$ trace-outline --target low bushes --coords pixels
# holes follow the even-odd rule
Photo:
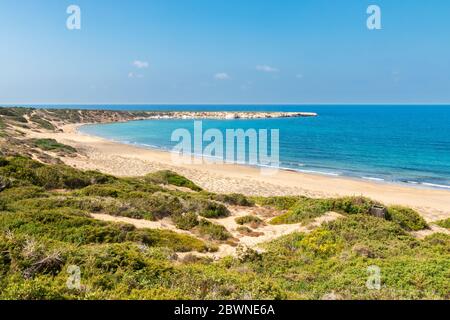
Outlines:
[[[204,252],[209,250],[209,247],[202,241],[189,235],[182,234],[167,230],[151,229],[141,229],[137,230],[127,237],[128,241],[140,242],[148,246],[159,247],[166,247],[171,249],[177,252],[188,252],[193,251]]]
[[[173,215],[172,220],[176,225],[176,227],[182,230],[190,230],[197,226],[199,222],[197,214],[190,212],[182,214],[178,215]]]
[[[188,211],[192,211],[203,217],[208,218],[219,218],[228,216],[230,214],[228,209],[222,204],[217,202],[203,199],[197,199],[193,198],[188,200],[187,201],[187,205]]]
[[[445,228],[450,229],[450,218],[442,220],[441,220],[435,223],[439,226]]]
[[[345,218],[336,220],[325,225],[323,229],[330,231],[347,246],[350,250],[358,252],[357,248],[363,248],[370,257],[382,258],[400,254],[418,245],[417,240],[410,235],[396,223],[368,215],[360,214],[355,215],[351,215]]]
[[[224,241],[230,238],[231,234],[226,230],[226,228],[221,225],[215,224],[204,219],[200,219],[198,226],[196,228],[200,235],[212,240],[215,240]]]
[[[339,198],[334,200],[332,208],[336,211],[341,213],[350,214],[369,214],[371,208],[375,205],[379,205],[379,203],[367,198],[361,196],[359,197],[347,197]]]
[[[56,129],[54,125],[48,121],[36,115],[32,115],[30,118],[31,121],[37,124],[42,128],[48,130],[54,131]]]
[[[260,225],[264,223],[263,222],[259,217],[251,215],[249,215],[245,216],[239,217],[235,219],[235,222],[240,225],[250,225],[255,226],[255,227]]]
[[[18,187],[7,189],[0,193],[0,198],[7,202],[12,202],[26,199],[39,198],[44,198],[48,196],[48,195],[42,187],[28,186],[24,186],[22,187]]]
[[[15,185],[33,185],[43,187],[47,189],[79,189],[97,183],[105,183],[115,181],[116,178],[94,171],[80,171],[65,165],[45,165],[36,161],[23,157],[12,157],[10,158],[1,158],[0,163],[0,176],[6,177],[15,181]]]
[[[174,172],[168,170],[164,170],[149,174],[145,177],[146,181],[156,184],[169,184],[181,187],[185,187],[195,191],[201,191],[202,189],[190,180]]]
[[[308,252],[320,257],[327,257],[336,253],[343,247],[342,243],[338,240],[335,234],[328,230],[322,229],[317,229],[308,234],[302,239],[299,241],[298,246]]]
[[[301,199],[306,197],[283,196],[277,196],[273,197],[253,197],[253,200],[258,204],[262,206],[272,207],[278,210],[287,210],[289,209]]]
[[[278,207],[289,207],[287,212],[278,216],[271,220],[271,224],[291,224],[295,223],[306,222],[319,216],[327,212],[332,211],[344,214],[369,214],[371,208],[375,205],[379,205],[379,203],[364,197],[345,197],[333,199],[315,199],[303,197],[297,198],[296,202],[292,204],[294,199],[289,197],[288,198],[280,197],[276,198],[270,198],[269,202],[275,203]]]
[[[400,225],[404,229],[408,231],[416,231],[428,228],[426,221],[415,211],[409,208],[400,206],[392,206],[388,208],[388,214],[387,219],[392,221]]]
[[[60,143],[59,143],[54,139],[31,139],[30,142],[35,146],[43,150],[48,151],[61,152],[71,154],[75,153],[78,151],[76,149],[70,146]]]
[[[136,229],[133,225],[117,223],[109,223],[95,220],[89,217],[81,211],[70,209],[52,210],[32,211],[28,213],[5,213],[0,215],[0,231],[7,230],[15,234],[20,234],[41,239],[52,239],[75,244],[82,245],[96,243],[119,243],[130,241],[144,244],[148,246],[157,247],[167,247],[179,252],[192,251],[205,251],[207,248],[203,242],[193,237],[176,233],[168,230],[146,229]]]
[[[259,232],[253,231],[253,230],[245,226],[240,226],[235,230],[238,232],[242,235],[252,237],[258,237],[263,235],[265,233]]]
[[[0,299],[131,299],[135,298],[226,299],[320,299],[326,295],[346,299],[449,299],[448,280],[450,236],[439,232],[423,239],[415,239],[408,231],[421,223],[414,214],[404,208],[390,207],[388,217],[391,221],[370,216],[366,211],[373,202],[363,198],[327,199],[310,199],[303,197],[278,197],[267,200],[255,199],[257,203],[282,208],[301,221],[329,209],[343,213],[344,217],[328,223],[308,233],[292,233],[264,245],[264,251],[259,253],[247,248],[237,248],[237,257],[225,257],[212,264],[209,258],[183,260],[174,252],[205,251],[217,250],[220,240],[231,245],[234,240],[225,228],[198,216],[197,212],[213,207],[211,216],[223,215],[215,205],[224,205],[213,200],[228,201],[226,197],[216,198],[213,194],[165,190],[142,178],[115,178],[95,172],[72,171],[64,166],[51,166],[45,175],[35,172],[45,166],[26,158],[0,158],[0,173],[2,188],[0,194]],[[216,242],[215,248],[195,237],[164,230],[137,229],[133,225],[98,221],[87,215],[94,212],[152,218],[155,211],[159,217],[170,216],[178,227]],[[382,273],[381,290],[367,290],[368,266],[379,266]],[[68,289],[66,284],[72,265],[79,266],[82,276],[80,289]],[[257,222],[253,216],[242,217],[237,231],[246,236],[258,236],[248,227]],[[51,185],[65,188],[68,175],[80,179],[82,187],[71,190],[51,190]],[[448,226],[448,219],[439,224]],[[59,178],[52,181],[50,174]]]
[[[153,194],[148,198],[140,199],[139,207],[148,210],[156,219],[160,219],[169,216],[180,214],[184,212],[184,207],[180,200],[176,197],[165,193],[158,192]]]
[[[262,260],[252,270],[266,274],[271,274],[273,278],[282,278],[289,290],[296,291],[298,299],[320,299],[331,292],[336,297],[344,299],[448,299],[448,280],[449,254],[448,247],[450,238],[447,234],[438,233],[421,240],[416,239],[394,222],[363,214],[353,214],[323,225],[310,233],[294,233],[280,238],[268,244]],[[378,266],[381,271],[381,290],[367,290],[366,284],[370,266]]]
[[[306,198],[299,200],[289,209],[287,213],[281,215],[276,217],[269,222],[272,224],[291,224],[295,223],[304,222],[317,217],[333,209],[333,201],[328,199],[313,199]]]
[[[0,114],[1,116],[5,116],[5,119],[16,122],[21,123],[28,123],[27,119],[23,116],[27,111],[26,109],[24,110],[20,110],[17,108],[0,108]]]
[[[245,206],[250,207],[254,205],[254,202],[245,196],[241,194],[235,193],[231,194],[227,194],[225,195],[219,194],[217,194],[212,197],[213,200],[221,202],[232,205],[243,206]]]
[[[115,185],[90,185],[92,186],[88,186],[77,192],[77,194],[84,196],[90,196],[107,197],[118,198],[121,193],[123,190],[119,189],[119,187]]]

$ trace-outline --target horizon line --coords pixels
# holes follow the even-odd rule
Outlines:
[[[197,103],[193,102],[173,103],[119,103],[116,102],[112,103],[107,102],[85,103],[41,103],[43,102],[35,103],[0,103],[0,107],[5,106],[41,106],[45,105],[54,106],[99,106],[104,105],[119,106],[123,105],[124,106],[175,106],[179,105],[192,106],[198,105],[211,106],[241,106],[250,105],[257,106],[255,105],[270,106],[282,105],[289,106],[323,106],[346,105],[375,106],[400,106],[423,105],[450,106],[450,102],[432,102],[394,103],[385,102],[379,103],[355,102],[348,103],[344,102],[330,103],[277,103],[279,102],[263,103],[254,102],[248,103],[243,102],[241,103]]]

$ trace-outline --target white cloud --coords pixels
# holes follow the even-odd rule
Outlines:
[[[140,69],[148,68],[149,67],[149,63],[146,61],[134,60],[136,61],[133,61],[132,65],[137,68]]]
[[[280,69],[276,68],[266,65],[258,65],[257,67],[256,65],[256,70],[264,72],[272,73],[279,72],[279,70]]]
[[[231,78],[227,73],[221,72],[223,73],[217,73],[214,75],[214,79],[219,80],[231,80]]]

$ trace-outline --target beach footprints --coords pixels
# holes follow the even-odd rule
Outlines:
[[[80,30],[81,28],[81,10],[79,6],[77,5],[72,5],[74,4],[67,6],[66,13],[69,14],[69,15],[66,21],[66,25],[67,29],[71,31],[76,30]]]

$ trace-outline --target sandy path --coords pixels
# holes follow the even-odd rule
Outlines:
[[[437,226],[432,224],[429,229],[419,230],[420,231],[411,232],[412,235],[419,239],[423,239],[426,237],[431,235],[435,233],[443,233],[449,235],[450,235],[450,231],[448,229]]]
[[[317,218],[309,224],[305,226],[301,224],[271,225],[266,223],[272,218],[266,216],[265,208],[255,207],[230,207],[231,216],[220,219],[209,219],[210,221],[224,226],[232,235],[236,240],[238,244],[251,248],[260,252],[265,250],[258,246],[294,232],[302,232],[307,233],[324,223],[340,218],[342,215],[332,212],[327,213]],[[90,214],[95,219],[108,222],[116,222],[132,224],[137,228],[161,229],[170,230],[178,233],[187,234],[196,237],[196,235],[188,231],[177,229],[169,219],[165,219],[158,221],[152,221],[107,215],[108,214]],[[240,226],[234,221],[238,217],[246,215],[256,215],[267,224],[258,227],[255,231],[261,234],[257,236],[243,236],[236,229]],[[212,253],[195,253],[196,256],[202,256],[217,259],[230,255],[236,255],[236,250],[237,246],[232,246],[228,244],[219,244],[219,251]],[[192,253],[179,253],[178,255],[182,258],[187,255]]]
[[[244,166],[225,164],[182,164],[174,162],[170,153],[156,150],[145,149],[113,142],[100,138],[77,133],[77,125],[67,125],[63,127],[64,133],[48,133],[28,132],[29,136],[54,138],[60,142],[72,145],[82,152],[84,156],[62,159],[68,164],[83,169],[95,169],[119,176],[136,176],[143,175],[156,170],[169,169],[184,175],[202,187],[212,192],[225,193],[237,192],[249,195],[304,195],[312,197],[330,197],[360,195],[366,196],[389,205],[394,204],[409,206],[419,211],[427,221],[434,221],[450,217],[450,191],[444,190],[423,189],[392,184],[358,180],[340,177],[333,177],[301,173],[281,170],[271,175],[263,175],[260,169]]]
[[[235,208],[231,208],[231,215],[226,218],[212,220],[216,223],[223,225],[235,238],[239,239],[239,243],[254,249],[260,249],[258,245],[295,232],[307,232],[319,226],[323,223],[333,221],[343,216],[333,212],[329,212],[317,218],[309,224],[305,226],[300,223],[296,224],[292,224],[272,225],[268,223],[271,218],[266,218],[258,213],[258,207],[254,208],[246,208],[239,207]],[[242,236],[236,228],[241,227],[234,221],[238,217],[245,216],[247,215],[255,215],[262,219],[266,224],[254,229],[254,231],[258,232],[263,234],[257,237],[249,236]]]
[[[173,231],[178,233],[191,234],[190,232],[178,229],[171,223],[170,219],[164,219],[157,221],[151,221],[143,219],[137,219],[110,215],[106,214],[91,214],[91,217],[98,220],[109,222],[116,222],[125,223],[133,225],[137,228],[144,229],[142,228],[168,230]]]

